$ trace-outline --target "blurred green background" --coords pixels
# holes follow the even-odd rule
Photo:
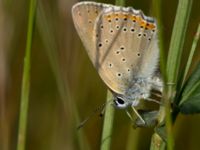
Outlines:
[[[106,94],[106,87],[101,80],[92,65],[76,32],[72,21],[71,12],[71,6],[77,2],[76,0],[38,0],[35,25],[34,28],[31,62],[31,83],[27,133],[27,137],[26,150],[79,150],[99,149],[100,145],[103,119],[97,115],[89,120],[87,124],[80,130],[76,130],[77,125],[85,118],[96,108],[105,102]],[[0,150],[15,150],[17,141],[18,123],[22,77],[24,54],[26,43],[26,35],[27,29],[29,1],[25,0],[16,1],[10,0],[0,0]],[[112,150],[119,150],[124,149],[131,150],[148,150],[153,129],[133,129],[130,121],[124,111],[117,110],[115,115],[114,126],[112,137]],[[174,128],[175,142],[175,149],[186,150],[200,150],[200,145],[199,141],[200,135],[200,115],[191,115],[187,116],[179,115]],[[167,52],[169,45],[178,0],[163,0],[161,7],[162,27],[165,52]],[[184,49],[182,66],[184,66],[184,59],[186,59],[200,19],[199,8],[200,10],[200,0],[194,0],[188,29]],[[152,8],[152,0],[127,0],[127,5],[143,10],[146,15],[154,16]],[[198,44],[192,66],[193,69],[200,59],[200,44]],[[114,4],[114,1],[108,0],[103,2]],[[146,108],[152,104],[145,104]]]

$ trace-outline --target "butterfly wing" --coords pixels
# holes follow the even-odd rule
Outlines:
[[[131,8],[126,8],[110,5],[92,2],[81,2],[72,7],[72,12],[73,20],[78,33],[84,45],[93,64],[97,70],[102,79],[111,90],[116,93],[120,94],[124,94],[127,89],[131,86],[132,81],[134,77],[148,77],[152,74],[157,63],[158,53],[157,43],[156,38],[156,27],[155,23],[152,19],[147,17],[140,11],[135,10]]]
[[[104,5],[100,3],[90,2],[79,2],[72,7],[72,16],[75,27],[86,49],[88,53],[90,58],[93,58],[93,56],[95,52],[95,38],[94,25],[96,21],[97,17],[101,12],[101,11],[107,7],[109,6],[105,5]]]
[[[156,36],[156,25],[153,19],[145,16],[141,11],[138,11],[131,8],[127,8],[121,7],[113,6],[103,10],[96,21],[95,26],[95,34],[99,36],[96,37],[96,48],[94,49],[96,56],[93,57],[92,60],[101,77],[103,80],[111,90],[119,94],[123,94],[131,87],[132,81],[136,78],[146,78],[151,77],[155,69],[157,63],[159,52],[158,52]]]

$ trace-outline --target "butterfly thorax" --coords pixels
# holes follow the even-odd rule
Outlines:
[[[115,99],[114,102],[117,108],[127,108],[129,106],[137,106],[139,102],[141,99],[145,99],[149,97],[151,88],[151,79],[149,78],[143,78],[139,77],[141,78],[134,78],[128,89],[126,90],[125,94],[121,95],[114,95]]]
[[[137,100],[135,101],[142,99],[148,98],[149,97],[150,89],[151,89],[150,78],[135,78],[132,82],[132,84],[131,84],[129,89],[127,89],[126,94],[125,93],[127,99],[130,101],[134,101]]]

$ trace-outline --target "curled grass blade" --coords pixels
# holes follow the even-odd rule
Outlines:
[[[199,40],[200,34],[200,25],[199,23],[197,30],[195,37],[194,37],[192,45],[188,59],[184,73],[184,74],[181,87],[182,88],[184,84],[190,68],[194,54],[195,50],[196,50],[197,44]]]

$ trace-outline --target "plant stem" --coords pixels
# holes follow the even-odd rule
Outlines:
[[[166,123],[167,139],[167,146],[168,150],[173,150],[174,146],[174,143],[172,130],[171,109],[171,104],[174,100],[175,94],[176,92],[177,82],[181,59],[183,48],[186,32],[187,27],[192,4],[192,0],[180,0],[178,4],[178,6],[175,19],[170,45],[167,62],[166,71],[166,84],[165,89],[163,94],[163,98],[165,106],[166,120],[165,118]]]
[[[174,146],[174,143],[172,131],[171,108],[171,103],[173,100],[175,95],[177,84],[176,86],[178,76],[178,72],[180,67],[181,56],[182,54],[184,41],[190,12],[192,4],[192,0],[180,0],[178,4],[178,6],[175,20],[172,35],[168,56],[166,68],[166,83],[163,94],[163,98],[164,106],[160,106],[158,120],[160,125],[165,120],[166,125],[167,137],[167,146],[168,150],[173,150]],[[163,140],[156,134],[158,133],[154,133],[153,138],[152,136],[151,150],[159,150],[164,149],[165,146],[161,146],[164,145]]]
[[[166,73],[165,68],[166,70],[166,65],[165,63],[166,61],[164,49],[163,36],[162,28],[161,7],[161,0],[153,0],[152,3],[153,11],[155,14],[158,26],[158,35],[159,41],[160,59],[160,68],[162,75],[163,80],[165,81],[166,77]],[[152,136],[151,140],[151,144],[150,149],[153,150],[164,150],[166,145],[162,138],[155,132]],[[165,107],[162,105],[161,104],[159,109],[158,116],[158,126],[164,122],[165,118]]]
[[[111,137],[113,124],[114,116],[114,107],[110,106],[109,105],[107,109],[106,107],[105,117],[104,120],[103,129],[101,143],[101,150],[108,150],[110,149],[111,141]],[[107,102],[111,100],[112,99],[113,99],[112,93],[109,90],[107,93]]]
[[[27,119],[28,113],[29,93],[30,87],[30,71],[31,65],[30,67],[31,55],[32,39],[33,31],[33,27],[35,19],[36,5],[37,0],[30,0],[29,11],[28,26],[27,37],[25,55],[24,61],[23,76],[22,82],[21,97],[20,109],[19,124],[18,139],[17,146],[17,150],[25,150],[26,136]]]

